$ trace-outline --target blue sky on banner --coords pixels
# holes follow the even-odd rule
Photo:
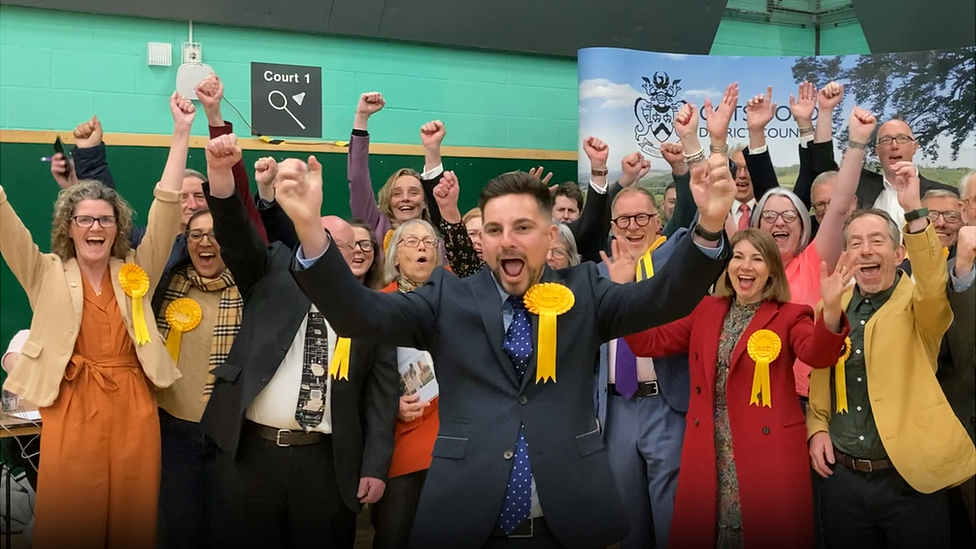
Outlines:
[[[664,109],[670,104],[680,106],[681,101],[691,102],[701,111],[705,99],[720,100],[726,86],[732,82],[739,82],[739,107],[730,125],[729,145],[749,142],[744,110],[748,98],[765,92],[768,85],[773,85],[772,99],[777,105],[776,116],[767,128],[767,141],[774,164],[779,168],[797,164],[797,126],[789,110],[789,96],[798,92],[792,76],[795,57],[736,57],[669,54],[609,48],[589,48],[578,51],[580,102],[579,106],[580,140],[592,135],[604,140],[610,145],[610,172],[618,172],[621,157],[640,149],[652,160],[652,173],[669,171],[666,163],[652,152],[662,141],[677,141],[670,124],[659,125],[642,122],[635,111],[635,102],[642,98],[639,112],[651,102]],[[937,165],[951,167],[971,167],[976,165],[976,140],[971,139],[964,144],[956,161],[950,159],[948,138],[939,139],[940,153]],[[834,128],[835,141],[844,128],[854,103],[853,94],[846,90],[844,103],[839,107],[843,112],[843,126]],[[667,78],[666,92],[652,99],[644,87],[657,91],[655,82],[662,83]],[[700,124],[700,138],[704,147],[709,147],[703,119]],[[850,56],[844,65],[853,64],[858,56]],[[922,165],[928,165],[918,154],[916,159]],[[586,159],[580,145],[580,159]]]

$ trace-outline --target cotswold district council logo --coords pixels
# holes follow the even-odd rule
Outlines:
[[[661,158],[660,145],[672,138],[674,115],[686,101],[674,101],[682,87],[678,85],[682,80],[678,79],[671,81],[667,73],[655,72],[652,80],[642,76],[644,90],[648,96],[638,98],[635,102],[634,111],[637,122],[635,129],[635,140],[643,153]]]

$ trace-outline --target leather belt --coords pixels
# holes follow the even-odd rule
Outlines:
[[[650,397],[660,395],[659,385],[658,380],[653,381],[646,381],[638,382],[637,392],[632,396],[637,397]],[[614,383],[608,383],[608,391],[612,394],[619,396],[623,396],[616,390]]]
[[[840,451],[835,446],[834,451],[835,455],[842,464],[850,469],[861,472],[871,472],[888,468],[892,466],[888,459],[876,460],[858,459]]]
[[[496,538],[508,538],[512,539],[531,538],[538,534],[542,534],[542,529],[546,526],[545,517],[538,517],[532,518],[530,517],[519,524],[514,531],[510,534],[505,533],[501,527],[496,526],[492,532],[491,537]]]
[[[278,447],[303,446],[318,444],[326,441],[328,435],[318,431],[307,432],[299,430],[280,429],[266,426],[249,421],[245,422],[245,430],[259,437],[276,443]]]

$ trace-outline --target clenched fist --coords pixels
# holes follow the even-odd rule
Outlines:
[[[237,143],[237,138],[235,134],[231,133],[213,138],[207,145],[205,151],[208,169],[213,171],[224,170],[230,170],[237,162],[241,160],[242,154],[241,149]]]
[[[420,130],[421,142],[425,149],[430,148],[439,147],[441,144],[446,134],[446,126],[439,120],[434,120],[423,125]]]
[[[73,131],[73,135],[76,141],[76,146],[80,148],[90,148],[99,145],[102,141],[103,132],[101,124],[96,115],[94,115],[91,120],[79,124]]]

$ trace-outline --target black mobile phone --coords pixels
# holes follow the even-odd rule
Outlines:
[[[53,146],[55,153],[59,153],[62,154],[66,161],[66,170],[64,173],[65,176],[70,176],[72,171],[72,165],[70,161],[70,154],[65,148],[61,139],[59,135],[55,141]]]

